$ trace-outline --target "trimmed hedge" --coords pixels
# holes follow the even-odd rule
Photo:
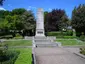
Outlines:
[[[56,36],[56,38],[69,38],[67,39],[73,38],[71,39],[76,38],[76,36],[72,36],[73,34],[72,30],[68,30],[67,32],[49,32],[48,31],[47,36]]]
[[[3,35],[5,36],[0,36],[0,39],[9,39],[14,37],[11,35]]]
[[[47,36],[59,36],[63,34],[60,32],[47,32]]]
[[[77,37],[75,36],[63,36],[63,38],[68,39],[73,39]]]
[[[72,36],[73,35],[73,31],[72,30],[68,30],[65,32],[47,32],[47,36]]]

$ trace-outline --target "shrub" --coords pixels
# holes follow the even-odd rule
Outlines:
[[[18,32],[16,35],[16,37],[20,37],[21,36]]]
[[[80,48],[80,53],[84,55],[85,55],[85,48]]]
[[[7,30],[3,31],[0,31],[0,36],[10,35],[12,34],[8,31]]]
[[[3,64],[14,64],[15,61],[19,54],[19,52],[11,51],[3,49],[0,49],[0,63]]]
[[[18,32],[14,38],[15,39],[22,39],[23,38]]]
[[[68,36],[72,36],[73,35],[73,31],[71,30],[67,30],[67,34]]]
[[[85,36],[83,35],[81,35],[80,38],[80,40],[85,41]]]
[[[19,37],[14,37],[14,39],[23,39],[23,37],[21,36]]]
[[[13,51],[8,51],[7,55],[6,55],[8,59],[8,60],[3,62],[2,64],[14,64],[17,58],[18,58],[19,52]]]
[[[80,37],[81,36],[81,32],[76,31],[76,36]]]
[[[67,32],[62,32],[63,37],[64,36],[67,36]]]

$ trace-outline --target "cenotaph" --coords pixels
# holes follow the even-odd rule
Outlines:
[[[35,48],[36,47],[54,47],[58,45],[53,41],[57,38],[55,37],[47,37],[45,36],[44,27],[44,12],[42,8],[38,8],[37,12],[37,16],[36,27],[36,34],[33,40]]]
[[[39,36],[41,37],[46,35],[43,34],[45,33],[44,30],[44,12],[42,8],[38,8],[37,15],[36,28],[36,36],[35,34],[36,37]]]

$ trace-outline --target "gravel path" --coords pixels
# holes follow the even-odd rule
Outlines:
[[[76,55],[64,48],[36,48],[35,51],[36,56],[37,64],[85,64],[85,59],[82,58]]]

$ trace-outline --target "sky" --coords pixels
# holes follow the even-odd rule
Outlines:
[[[74,7],[79,5],[80,4],[85,4],[85,0],[5,0],[4,4],[1,8],[0,6],[0,9],[8,10],[12,10],[16,8],[24,8],[28,10],[32,10],[36,17],[36,12],[38,8],[43,8],[45,12],[46,11],[50,11],[49,12],[53,9],[64,9],[65,10],[68,17],[71,18],[72,11],[74,8]]]

